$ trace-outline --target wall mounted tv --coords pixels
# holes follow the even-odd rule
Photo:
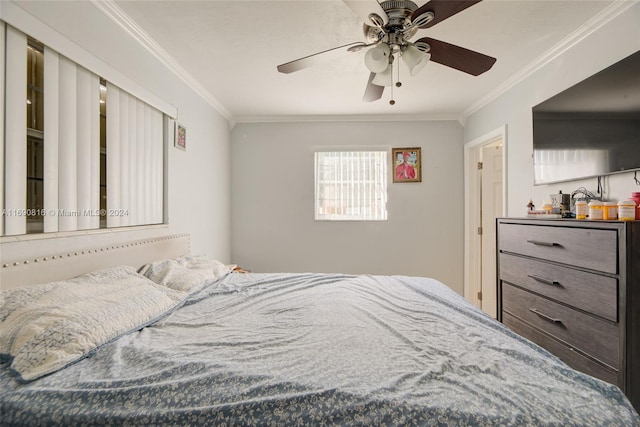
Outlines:
[[[538,185],[606,175],[640,169],[640,50],[566,90],[533,107],[533,138],[534,184]]]

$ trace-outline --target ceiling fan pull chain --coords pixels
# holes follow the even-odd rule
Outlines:
[[[402,85],[402,84],[400,80],[400,63],[398,60],[397,71],[397,78],[396,87],[401,87]],[[399,55],[401,55],[400,53]]]
[[[391,98],[389,102],[390,106],[395,104],[395,100],[393,98],[393,92],[394,88],[393,79],[393,68],[391,74],[392,83],[390,88],[391,92]],[[397,67],[397,72],[398,80],[395,85],[396,86],[400,88],[401,84],[399,81],[399,71],[400,67],[399,65],[399,61],[393,61],[389,66],[393,67],[394,62],[398,64]]]
[[[394,105],[395,104],[395,100],[393,98],[393,87],[394,87],[392,84],[390,88],[391,92],[391,98],[389,102],[390,105]]]

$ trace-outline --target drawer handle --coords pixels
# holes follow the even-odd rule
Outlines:
[[[531,243],[535,245],[544,246],[548,246],[553,247],[555,246],[560,247],[562,246],[558,243],[554,242],[549,242],[534,240],[531,239],[526,241],[529,243]]]
[[[534,308],[531,308],[530,311],[542,318],[556,324],[562,324],[562,322],[560,319],[556,319],[549,316],[541,312]]]
[[[548,285],[557,286],[561,286],[561,284],[559,282],[549,279],[544,278],[539,276],[533,275],[529,275],[527,276],[537,281]]]

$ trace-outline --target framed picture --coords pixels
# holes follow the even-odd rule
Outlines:
[[[393,170],[393,183],[414,182],[421,182],[421,148],[417,147],[411,148],[392,148]]]
[[[176,121],[175,124],[175,130],[174,147],[181,149],[186,151],[186,128],[182,125]]]

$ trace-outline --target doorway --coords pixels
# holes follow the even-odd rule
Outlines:
[[[497,317],[496,242],[495,219],[506,215],[506,127],[502,127],[483,136],[465,144],[465,273],[464,292],[467,299],[493,317]]]

